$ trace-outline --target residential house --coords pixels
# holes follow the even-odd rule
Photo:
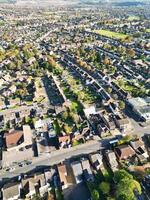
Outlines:
[[[38,155],[40,155],[46,153],[50,153],[51,151],[51,149],[48,142],[48,133],[46,132],[42,132],[41,134],[40,132],[40,136],[39,134],[36,141],[37,141],[37,147]]]
[[[39,173],[35,174],[33,176],[27,177],[28,178],[22,180],[22,185],[25,195],[27,198],[31,197],[31,198],[36,194],[40,194],[38,195],[43,196],[45,193],[46,192],[48,191],[48,184],[46,183],[45,176],[43,173]]]
[[[15,85],[11,85],[13,86],[9,87],[9,90],[12,92],[10,93],[15,93],[17,88]]]
[[[69,147],[71,142],[71,140],[70,135],[64,135],[66,136],[62,136],[58,138],[60,146],[60,148],[62,148]]]
[[[46,183],[50,184],[53,179],[54,176],[56,172],[56,170],[52,168],[50,169],[45,169],[44,172]]]
[[[14,107],[20,105],[20,103],[21,103],[19,98],[15,98],[17,99],[9,99],[9,105],[6,106],[10,107]]]
[[[121,145],[117,147],[116,146],[115,151],[116,155],[119,161],[123,160],[127,160],[133,157],[135,157],[136,154],[132,147],[129,145]]]
[[[91,162],[93,167],[98,171],[101,171],[103,173],[105,169],[103,162],[103,156],[102,155],[98,153],[93,153],[95,154],[90,154],[89,156],[90,162]]]
[[[115,117],[114,119],[117,127],[123,132],[126,134],[127,133],[133,129],[131,122],[128,118],[121,113],[118,113]]]
[[[31,65],[36,61],[35,57],[32,57],[28,59],[28,63]]]
[[[130,141],[130,143],[131,147],[135,150],[136,154],[139,159],[140,162],[142,163],[147,161],[148,157],[149,157],[143,141],[139,139],[132,141]]]
[[[107,161],[108,164],[110,168],[113,172],[117,171],[119,169],[119,165],[117,161],[117,158],[114,152],[112,151],[106,151],[105,154]]]
[[[6,135],[4,135],[6,147],[7,149],[10,148],[14,147],[22,143],[23,141],[23,132],[22,131],[14,130],[12,131],[11,131],[7,133],[4,134]]]
[[[87,158],[83,158],[81,161],[82,168],[83,170],[83,174],[85,178],[86,181],[93,181],[94,179],[94,178],[91,168],[89,161]]]
[[[83,180],[83,176],[82,178],[83,174],[83,170],[80,162],[79,161],[75,161],[71,163],[71,166],[75,181],[76,184],[81,183]]]
[[[114,121],[112,117],[111,115],[110,117],[107,113],[106,115],[102,115],[102,118],[107,127],[111,130],[115,130],[116,126]]]
[[[73,184],[73,179],[72,174],[70,169],[69,171],[69,166],[68,166],[65,164],[61,164],[57,166],[59,175],[62,188],[63,189],[67,188],[71,185]]]
[[[21,187],[19,183],[13,182],[11,183],[5,184],[2,189],[3,196],[3,200],[18,200],[20,196],[20,191]]]

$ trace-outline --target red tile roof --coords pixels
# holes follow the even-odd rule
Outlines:
[[[15,130],[10,132],[5,134],[5,139],[7,148],[12,147],[17,145],[23,136],[23,133],[24,132]]]

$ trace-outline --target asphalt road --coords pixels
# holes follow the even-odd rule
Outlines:
[[[102,142],[94,140],[87,143],[83,144],[79,146],[73,147],[69,149],[66,149],[58,150],[49,154],[36,158],[32,161],[32,164],[26,166],[20,167],[15,168],[15,170],[10,172],[5,171],[1,171],[0,174],[0,181],[4,180],[2,179],[7,179],[15,177],[21,175],[19,174],[24,174],[32,170],[33,170],[39,166],[51,166],[59,163],[65,160],[65,159],[69,159],[69,158],[84,154],[88,154],[99,150],[104,148],[103,146],[107,144],[108,142],[107,140],[103,140]]]

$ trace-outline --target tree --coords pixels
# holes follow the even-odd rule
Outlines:
[[[104,195],[108,195],[110,191],[110,184],[107,182],[102,182],[99,186],[99,188],[102,192]]]
[[[127,53],[129,57],[134,57],[135,55],[135,51],[133,49],[129,49],[128,48]]]
[[[77,124],[79,122],[79,118],[78,114],[72,112],[71,111],[70,116],[75,123]]]
[[[119,80],[118,81],[118,85],[121,87],[125,86],[124,85],[124,81],[121,79]]]
[[[107,91],[109,94],[112,93],[112,89],[113,88],[109,87],[108,86]]]
[[[119,101],[119,106],[122,111],[125,107],[125,103],[123,101]]]
[[[130,43],[132,39],[130,36],[127,36],[123,39],[121,40],[124,42]]]
[[[131,135],[127,135],[125,136],[120,140],[119,140],[117,144],[119,145],[124,144],[126,144],[130,142],[132,138]]]
[[[67,124],[65,124],[64,127],[63,127],[66,134],[70,134],[72,131],[72,127],[71,127]]]
[[[119,46],[117,49],[118,52],[123,55],[126,53],[126,48],[122,46]]]
[[[68,112],[66,111],[62,113],[62,117],[61,115],[63,121],[65,121],[68,117]]]
[[[106,57],[103,61],[103,62],[105,65],[109,65],[111,63],[109,59],[109,58]]]
[[[116,196],[117,200],[133,200],[135,199],[135,195],[134,192],[137,191],[140,195],[141,193],[141,187],[139,183],[135,180],[134,180],[133,176],[126,171],[124,170],[120,170],[116,172],[115,171],[114,180],[117,184]]]
[[[30,117],[26,117],[25,120],[26,125],[27,124],[31,124],[32,120]]]
[[[117,186],[117,189],[116,194],[117,200],[122,200],[120,199],[129,200],[134,200],[135,198],[134,191],[135,187],[134,189],[131,187],[130,187],[132,184],[132,179],[125,178],[121,180]]]
[[[132,179],[133,179],[133,176],[126,171],[122,169],[123,170],[116,171],[114,175],[114,180],[117,184],[118,183],[123,179],[125,178]]]
[[[99,192],[95,189],[91,192],[92,200],[99,200],[100,199]]]

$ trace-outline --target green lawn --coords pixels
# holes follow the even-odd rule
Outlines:
[[[146,32],[150,33],[150,29],[146,29]]]
[[[108,37],[116,39],[125,39],[128,35],[121,33],[111,31],[107,30],[94,30],[95,33]]]
[[[115,83],[121,87],[124,91],[131,92],[131,94],[134,90],[138,90],[136,89],[138,88],[132,85],[126,81],[121,80],[119,81],[115,81]]]
[[[129,16],[128,19],[128,21],[132,21],[137,20],[137,21],[141,19],[140,18],[139,16]]]

